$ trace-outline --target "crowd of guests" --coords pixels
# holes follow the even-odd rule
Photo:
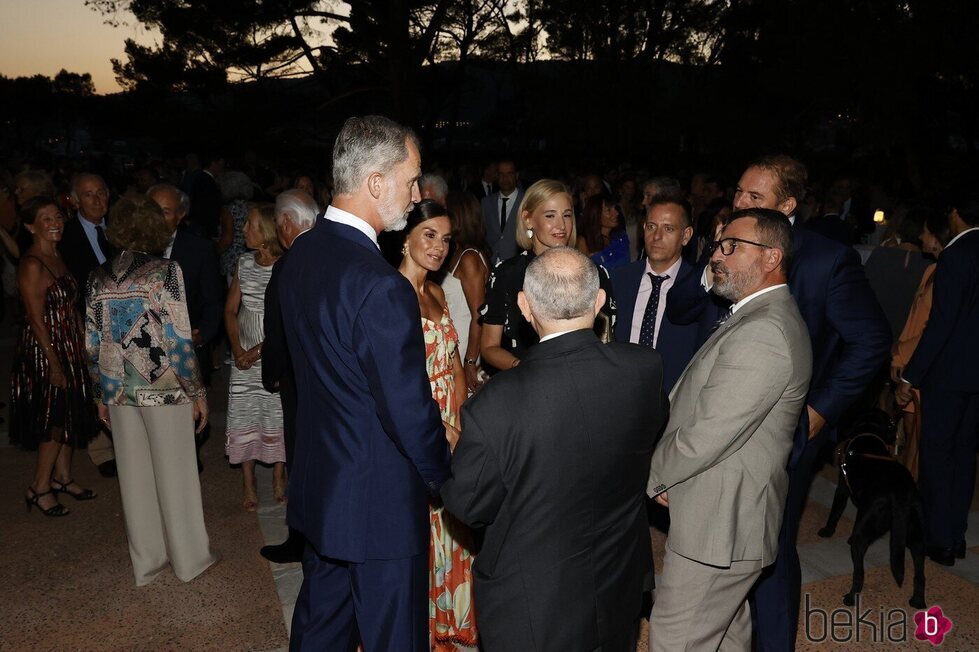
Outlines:
[[[85,446],[104,475],[118,475],[136,585],[148,584],[168,565],[186,582],[213,565],[201,500],[199,446],[207,439],[209,378],[227,353],[230,372],[225,454],[242,472],[244,510],[257,510],[256,463],[273,466],[273,499],[288,506],[289,539],[260,552],[275,562],[302,561],[304,578],[293,621],[292,649],[512,649],[634,650],[639,617],[649,617],[653,650],[691,649],[793,649],[802,577],[795,543],[810,483],[836,435],[857,412],[877,404],[904,423],[900,457],[918,477],[925,504],[930,558],[948,566],[963,556],[966,519],[975,481],[979,391],[970,375],[979,316],[979,201],[970,193],[952,193],[941,207],[907,201],[876,231],[864,228],[849,180],[835,180],[824,193],[813,192],[804,164],[782,154],[757,159],[730,185],[712,175],[637,178],[627,172],[524,182],[513,159],[487,162],[475,176],[424,174],[417,137],[384,117],[350,118],[336,140],[329,184],[303,173],[288,181],[247,156],[234,171],[218,156],[189,157],[185,171],[146,165],[113,191],[96,173],[26,170],[15,175],[0,234],[6,268],[14,271],[22,321],[11,380],[10,439],[38,455],[24,502],[52,518],[69,514],[60,494],[85,502],[97,496],[71,479],[72,451]],[[651,612],[642,597],[654,588],[648,524],[669,510],[667,555]],[[857,247],[862,232],[874,247],[864,265]]]

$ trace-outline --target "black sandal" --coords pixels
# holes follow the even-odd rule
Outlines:
[[[61,493],[65,493],[79,501],[84,501],[93,499],[98,495],[90,489],[85,489],[80,492],[75,493],[68,490],[67,487],[75,481],[72,479],[63,483],[53,478],[51,478],[52,491],[56,494]]]
[[[40,506],[39,501],[41,497],[56,493],[52,490],[41,493],[39,493],[30,486],[28,490],[34,497],[25,496],[25,502],[27,506],[27,510],[29,513],[32,506],[36,506],[45,516],[54,517],[66,516],[70,513],[70,509],[59,503],[51,507],[46,509]]]

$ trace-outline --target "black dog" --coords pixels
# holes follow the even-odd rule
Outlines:
[[[827,524],[817,533],[822,537],[831,537],[850,497],[858,510],[852,533],[848,540],[854,569],[851,589],[843,598],[844,604],[852,606],[864,583],[864,557],[869,545],[890,529],[890,568],[899,587],[904,579],[904,547],[910,548],[914,567],[913,594],[909,602],[912,607],[921,609],[925,607],[924,593],[925,583],[924,571],[925,537],[922,502],[918,489],[909,471],[891,456],[885,440],[893,440],[894,428],[886,414],[876,411],[859,420],[850,430],[850,436],[841,442],[836,452],[840,471],[837,489]]]

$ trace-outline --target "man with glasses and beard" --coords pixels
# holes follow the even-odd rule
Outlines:
[[[647,493],[670,511],[671,522],[663,568],[650,621],[650,647],[654,650],[705,649],[751,649],[751,620],[747,594],[765,567],[774,563],[789,481],[786,465],[793,445],[793,435],[805,402],[813,363],[807,329],[787,285],[792,233],[787,217],[775,210],[750,209],[735,212],[714,247],[710,263],[713,274],[713,292],[733,303],[671,392],[671,418],[652,458]]]

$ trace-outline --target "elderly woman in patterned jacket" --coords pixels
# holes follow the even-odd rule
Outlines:
[[[148,584],[169,564],[180,581],[192,580],[217,561],[210,548],[204,521],[194,442],[194,421],[199,431],[207,423],[208,407],[193,346],[182,271],[177,263],[159,257],[171,239],[160,207],[146,197],[127,197],[112,209],[107,236],[121,251],[92,273],[88,283],[86,322],[87,345],[100,418],[112,429],[129,547],[137,586]]]

